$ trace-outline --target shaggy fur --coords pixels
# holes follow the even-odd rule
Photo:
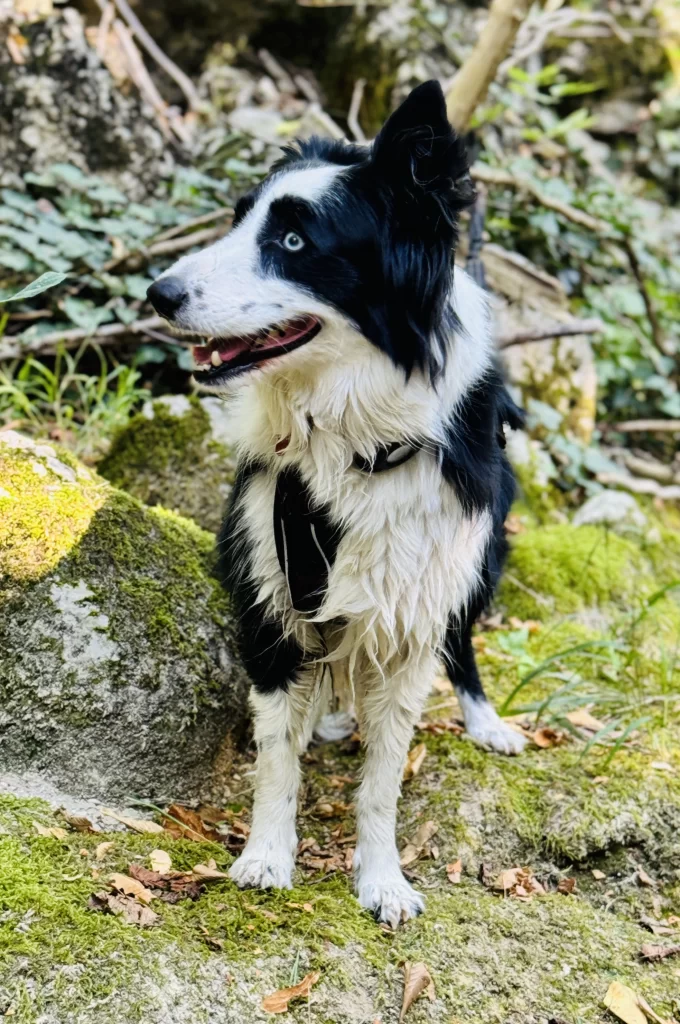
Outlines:
[[[515,489],[503,448],[503,425],[521,422],[496,370],[486,295],[453,262],[458,212],[473,199],[464,150],[446,118],[442,89],[434,81],[415,89],[368,148],[314,139],[288,150],[267,179],[238,205],[231,235],[202,252],[184,257],[149,289],[152,303],[175,327],[211,337],[195,350],[199,384],[230,393],[239,436],[239,471],[219,543],[222,569],[239,619],[242,658],[252,678],[258,766],[251,836],[231,875],[240,885],[290,887],[296,846],[295,818],[300,756],[328,702],[328,687],[347,690],[354,702],[367,757],[357,801],[358,841],[354,864],[359,901],[392,926],[423,910],[423,899],[402,876],[395,840],[396,809],[404,760],[438,663],[443,659],[458,693],[468,734],[489,749],[518,753],[524,740],[500,720],[484,696],[471,647],[472,624],[491,596],[500,574],[506,547],[503,526]],[[319,732],[334,735],[352,720],[347,716],[324,721]]]

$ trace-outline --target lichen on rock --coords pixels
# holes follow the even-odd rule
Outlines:
[[[235,460],[228,443],[228,430],[219,400],[176,395],[146,403],[142,412],[132,418],[114,437],[110,451],[99,466],[99,472],[116,486],[126,491],[147,505],[161,505],[193,519],[204,529],[217,533],[234,476]]]
[[[7,431],[0,438],[0,713],[3,769],[39,771],[76,794],[104,796],[190,794],[207,787],[212,767],[227,739],[238,739],[245,727],[247,679],[232,654],[232,627],[227,596],[210,573],[215,539],[191,522],[163,509],[148,509],[66,455]]]

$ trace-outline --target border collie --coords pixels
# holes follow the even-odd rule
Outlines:
[[[258,759],[251,835],[230,876],[241,886],[290,888],[296,849],[296,799],[300,776],[298,759],[328,703],[329,687],[348,686],[367,751],[357,802],[358,836],[354,865],[359,902],[393,927],[423,910],[423,900],[402,875],[395,838],[396,811],[403,768],[413,731],[442,658],[455,686],[469,736],[488,749],[517,754],[525,740],[499,718],[482,691],[471,643],[472,625],[493,594],[506,550],[503,525],[515,491],[512,472],[503,452],[503,425],[522,422],[495,365],[491,323],[484,291],[453,264],[458,215],[474,198],[463,144],[448,122],[442,90],[434,80],[416,88],[386,123],[371,147],[313,138],[287,149],[262,184],[237,202],[231,234],[204,250],[183,257],[148,289],[152,305],[175,329],[203,336],[193,350],[197,383],[206,390],[232,392],[239,437],[239,471],[219,542],[222,570],[239,621],[241,656],[254,684],[251,695]]]

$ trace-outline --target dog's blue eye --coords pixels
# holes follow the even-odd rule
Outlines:
[[[283,246],[288,250],[292,252],[300,251],[304,247],[305,243],[301,236],[294,232],[288,232],[283,239]]]

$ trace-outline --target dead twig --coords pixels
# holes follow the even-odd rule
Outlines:
[[[115,4],[109,0],[104,6],[102,12],[102,16],[98,24],[95,48],[99,57],[103,60],[105,55],[107,39],[112,25],[115,14]]]
[[[641,419],[639,420],[627,421],[606,425],[607,429],[623,432],[680,432],[680,419]]]
[[[53,353],[60,344],[67,348],[71,348],[88,339],[95,340],[100,344],[110,342],[129,334],[133,335],[163,326],[164,322],[160,317],[155,316],[138,320],[128,325],[118,323],[101,325],[93,331],[79,328],[51,331],[28,342],[6,338],[0,342],[0,361],[23,357],[40,353]]]
[[[366,83],[366,79],[358,78],[354,85],[350,106],[347,118],[348,126],[357,142],[366,142],[366,137],[358,119]]]
[[[644,303],[652,334],[655,347],[661,352],[666,354],[666,344],[663,330],[645,280],[632,240],[624,237],[622,244],[627,256],[632,273],[636,281]]]
[[[447,94],[447,109],[450,121],[459,132],[465,130],[474,111],[485,98],[489,87],[495,78],[499,66],[512,47],[521,25],[531,6],[531,0],[493,0],[487,20],[473,49],[454,78]]]
[[[473,179],[487,184],[505,186],[530,193],[541,205],[594,232],[612,237],[612,229],[608,223],[566,203],[544,194],[538,186],[529,179],[516,177],[510,173],[502,170],[481,165],[475,163],[470,172]]]
[[[632,42],[632,35],[620,26],[611,14],[604,12],[590,12],[567,7],[556,11],[539,13],[537,17],[529,17],[522,24],[517,34],[515,47],[512,53],[498,68],[498,78],[504,77],[512,67],[516,67],[524,63],[530,56],[542,50],[550,36],[563,36],[574,23],[583,23],[603,26],[602,35],[607,36],[614,34],[626,46]]]
[[[258,57],[267,72],[275,82],[280,92],[286,93],[294,96],[297,91],[296,85],[292,78],[289,74],[269,51],[262,47],[258,52]]]
[[[187,100],[190,108],[195,111],[200,109],[202,105],[200,97],[192,81],[164,52],[152,38],[126,0],[114,0],[116,6],[135,37],[143,48],[152,58],[177,84]]]
[[[155,256],[172,254],[184,251],[196,245],[201,245],[217,240],[225,233],[226,227],[222,226],[193,232],[185,236],[168,238],[155,242],[149,246],[129,251],[106,263],[103,268],[104,272],[109,272],[113,269],[118,267],[134,257],[147,262]]]
[[[502,349],[526,343],[546,340],[554,338],[578,335],[600,333],[605,327],[601,320],[594,318],[593,319],[573,320],[562,323],[557,322],[544,328],[520,330],[499,335],[497,342],[498,347]]]
[[[168,240],[204,224],[210,223],[215,220],[228,219],[233,217],[233,208],[229,207],[221,207],[221,208],[202,214],[169,228],[155,236],[152,244]]]

